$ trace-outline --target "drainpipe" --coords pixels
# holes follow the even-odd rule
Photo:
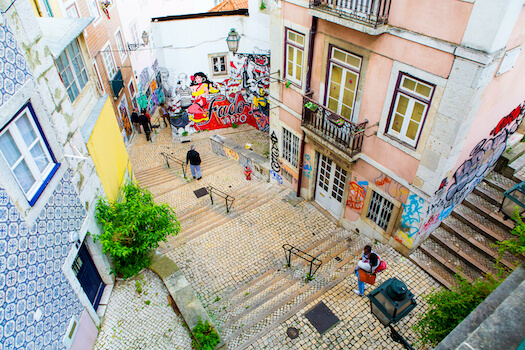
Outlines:
[[[313,57],[313,48],[315,41],[315,35],[317,31],[317,24],[318,20],[316,16],[312,16],[312,22],[310,30],[309,44],[308,48],[309,48],[307,63],[307,73],[305,85],[306,95],[311,95],[310,87],[311,83],[311,73]],[[298,179],[298,186],[297,190],[296,197],[300,197],[300,192],[302,175],[303,171],[303,163],[305,139],[305,134],[303,130],[300,151]],[[304,105],[303,108],[304,111]]]

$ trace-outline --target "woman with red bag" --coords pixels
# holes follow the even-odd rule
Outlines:
[[[365,282],[359,280],[359,269],[363,270],[368,273],[372,274],[376,273],[378,268],[381,264],[381,260],[379,256],[374,252],[372,250],[370,245],[365,245],[361,258],[358,262],[357,267],[356,265],[355,271],[358,281],[358,289],[353,291],[358,295],[362,297],[364,294],[365,286]]]

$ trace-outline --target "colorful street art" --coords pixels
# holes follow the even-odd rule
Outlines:
[[[313,171],[310,161],[311,158],[310,155],[306,154],[305,157],[305,159],[303,165],[303,175],[306,177],[310,179],[311,177],[312,169]]]
[[[271,168],[275,173],[279,173],[281,169],[280,163],[279,160],[279,156],[278,139],[275,133],[275,131],[272,131],[270,139],[271,141]]]
[[[270,170],[271,178],[277,181],[278,184],[281,185],[283,184],[283,179],[281,175],[276,172],[272,170]]]
[[[455,206],[462,202],[465,198],[483,179],[487,172],[491,170],[505,149],[508,137],[516,131],[523,118],[525,110],[525,102],[513,110],[510,114],[501,119],[497,125],[490,133],[491,137],[481,140],[473,149],[470,154],[468,159],[461,164],[450,179],[444,179],[432,199],[420,229],[412,244],[416,246],[422,241],[426,239],[434,229],[438,227],[443,220],[450,215]]]
[[[415,194],[411,194],[408,198],[407,204],[402,204],[403,212],[400,225],[400,229],[395,237],[396,240],[404,245],[409,248],[412,248],[414,239],[417,236],[421,222],[425,214],[424,205],[426,201]]]
[[[386,175],[382,173],[374,179],[375,185],[393,198],[401,202],[405,202],[408,195],[410,191],[408,189]]]
[[[368,186],[368,181],[362,181],[358,182],[352,181],[349,185],[349,193],[346,205],[347,206],[355,210],[361,210],[364,206],[364,201],[366,197],[366,186]]]
[[[269,132],[269,104],[267,98],[269,91],[269,76],[270,72],[269,55],[261,54],[236,54],[234,58],[230,63],[230,77],[221,82],[213,82],[202,72],[193,73],[189,80],[185,73],[179,74],[177,83],[172,97],[167,101],[171,119],[172,125],[190,133],[200,130],[209,130],[230,127],[234,124],[240,124],[247,123],[260,130]]]

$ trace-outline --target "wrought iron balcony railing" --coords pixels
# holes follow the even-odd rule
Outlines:
[[[353,20],[371,25],[375,28],[388,22],[388,18],[391,2],[391,0],[310,0],[309,8],[323,10],[343,18],[348,18]]]
[[[337,114],[307,97],[303,96],[303,108],[302,125],[320,137],[330,142],[335,145],[351,157],[361,152],[365,127],[369,120],[356,124]]]

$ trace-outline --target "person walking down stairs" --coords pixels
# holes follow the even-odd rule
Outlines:
[[[195,150],[195,146],[191,145],[190,149],[187,153],[186,161],[187,165],[189,161],[190,167],[193,179],[197,177],[197,181],[201,179],[201,171],[200,167],[201,161],[199,153]]]

